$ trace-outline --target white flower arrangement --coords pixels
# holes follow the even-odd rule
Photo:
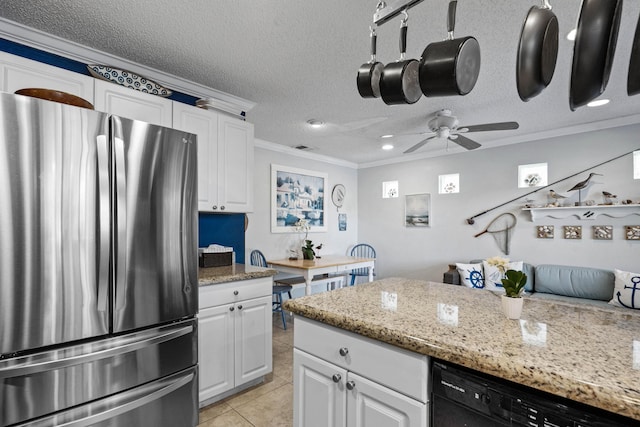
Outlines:
[[[305,236],[304,240],[306,240],[310,229],[310,226],[307,219],[299,219],[294,225],[296,231],[300,233],[304,232]]]

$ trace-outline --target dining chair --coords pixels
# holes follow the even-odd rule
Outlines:
[[[350,255],[352,256],[364,258],[376,258],[376,251],[371,245],[362,243],[363,244],[356,244],[351,250]],[[351,279],[350,286],[354,286],[357,276],[364,276],[369,277],[368,268],[360,268],[358,269],[352,269],[350,273]],[[374,274],[375,277],[375,271]]]
[[[291,291],[293,286],[286,284],[275,283],[272,288],[273,301],[272,299],[272,312],[281,314],[284,330],[287,330],[286,321],[286,316],[282,308],[283,299],[283,295],[287,294],[289,299],[292,299]],[[261,251],[256,249],[251,252],[250,257],[251,266],[268,267],[266,259],[264,255]]]

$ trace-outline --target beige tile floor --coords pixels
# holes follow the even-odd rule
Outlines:
[[[201,409],[199,427],[292,427],[293,421],[293,318],[287,315],[287,331],[283,329],[282,321],[279,314],[273,314],[273,372],[268,375],[264,383]]]

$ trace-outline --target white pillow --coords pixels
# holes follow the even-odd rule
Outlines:
[[[640,309],[640,273],[635,273],[614,269],[615,279],[615,286],[612,300],[609,303],[616,306],[634,309]]]
[[[503,278],[503,274],[497,266],[490,265],[485,261],[482,262],[483,266],[485,282],[486,289],[494,291],[503,289],[503,286],[501,280]],[[522,271],[523,265],[523,261],[519,261],[515,262],[509,262],[506,270],[511,270]]]
[[[471,288],[479,289],[483,289],[485,286],[482,264],[481,263],[473,264],[456,263],[456,267],[460,276],[461,282],[464,286]]]

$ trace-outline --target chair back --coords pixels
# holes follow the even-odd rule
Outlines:
[[[251,265],[255,266],[264,267],[268,267],[267,262],[265,257],[261,251],[256,249],[252,251],[250,255],[250,259]]]
[[[367,244],[356,244],[352,249],[350,253],[351,256],[366,258],[376,258],[376,251],[371,245]],[[368,276],[368,268],[360,268],[358,269],[353,269],[351,272],[352,275],[357,276]]]

